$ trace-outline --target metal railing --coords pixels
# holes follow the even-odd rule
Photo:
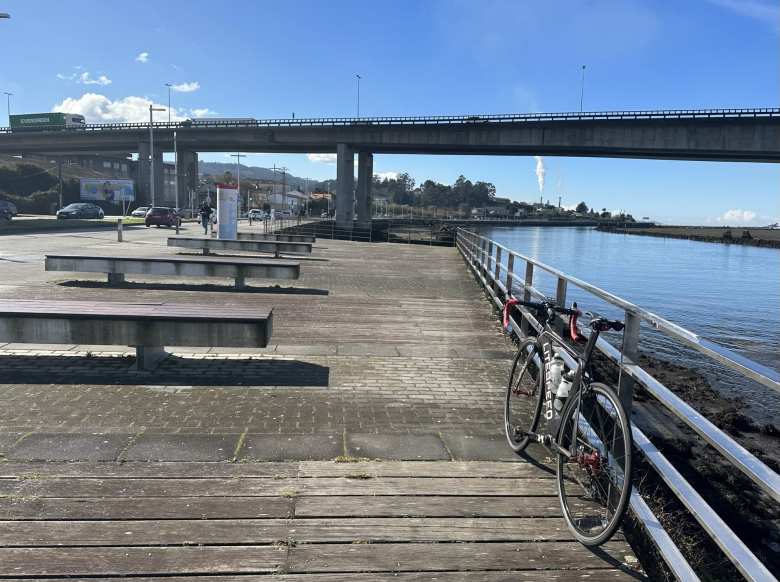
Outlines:
[[[774,501],[780,502],[780,476],[656,379],[639,365],[640,322],[645,322],[666,336],[696,351],[745,377],[780,392],[780,373],[731,351],[655,314],[589,283],[514,251],[474,232],[459,227],[456,236],[456,246],[497,307],[502,309],[506,295],[520,290],[524,300],[547,298],[535,285],[535,273],[537,269],[554,277],[556,281],[555,301],[560,305],[565,305],[567,289],[570,284],[624,312],[625,327],[622,346],[620,350],[600,337],[596,347],[620,370],[619,389],[621,400],[630,408],[634,381],[640,385],[663,406],[690,428],[751,480]],[[706,501],[658,450],[639,428],[632,426],[634,444],[670,489],[740,572],[749,580],[776,580],[767,568],[750,550]],[[630,506],[637,519],[642,522],[667,564],[678,578],[685,580],[698,579],[689,565],[639,494],[634,491]],[[521,308],[522,318],[520,322],[510,319],[510,323],[519,337],[527,336],[530,326],[538,330],[542,327],[528,309]],[[577,363],[562,349],[560,353],[569,368],[576,368]]]
[[[428,116],[341,117],[301,118],[279,118],[252,120],[238,119],[233,121],[224,119],[211,121],[207,118],[173,122],[158,122],[153,124],[154,128],[174,130],[269,127],[324,126],[399,125],[435,125],[563,121],[684,119],[731,118],[780,118],[780,108],[730,108],[724,109],[694,109],[547,113],[487,114]],[[85,131],[148,130],[149,123],[103,123],[70,128],[50,127],[53,131]],[[11,133],[11,127],[0,127],[0,133]],[[35,132],[31,129],[24,129],[23,133]]]

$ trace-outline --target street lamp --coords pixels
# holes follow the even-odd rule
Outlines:
[[[357,74],[356,73],[357,87],[357,118],[360,118],[360,80],[362,79],[361,75]]]
[[[166,111],[162,108],[155,108],[150,102],[149,109],[149,123],[150,145],[150,186],[151,204],[154,208],[156,199],[155,194],[154,160],[153,122],[153,111]]]
[[[10,14],[6,13],[0,13],[0,19],[10,19]]]
[[[582,65],[581,89],[580,109],[580,113],[584,112],[583,111],[583,103],[584,91],[585,73],[586,65]]]
[[[170,125],[171,121],[171,92],[172,84],[170,83],[165,83],[165,85],[168,89],[168,122]]]
[[[7,98],[7,109],[8,121],[10,127],[10,97],[14,94],[9,92],[4,92]]]

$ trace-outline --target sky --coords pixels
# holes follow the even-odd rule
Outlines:
[[[270,118],[356,115],[357,78],[360,74],[360,116],[471,114],[578,111],[580,102],[582,65],[586,65],[583,101],[585,111],[780,106],[780,3],[776,0],[548,0],[541,2],[510,0],[398,0],[368,3],[363,0],[277,1],[182,1],[0,0],[0,12],[10,12],[11,20],[0,20],[0,92],[11,92],[11,113],[66,111],[82,113],[91,121],[146,120],[150,101],[166,108],[170,82],[174,119],[199,116]],[[542,197],[571,207],[582,200],[592,207],[626,211],[667,223],[757,225],[780,221],[780,165],[771,164],[548,157],[543,158],[546,180]],[[429,179],[451,184],[459,175],[495,183],[498,195],[525,201],[540,199],[534,157],[387,155],[375,155],[374,170],[382,176],[407,171],[419,182]],[[321,180],[336,177],[333,156],[252,154],[242,160],[246,165],[287,166],[292,174]],[[232,161],[228,152],[200,156],[209,161]]]

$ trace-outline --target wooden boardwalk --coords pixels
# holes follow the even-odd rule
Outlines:
[[[296,581],[375,580],[507,581],[512,580],[636,580],[636,561],[628,544],[619,536],[595,553],[573,540],[560,515],[553,476],[529,464],[492,462],[314,462],[288,463],[89,463],[1,464],[0,473],[0,578],[133,577],[173,580],[198,579],[210,574],[223,581],[251,580],[260,575],[275,574],[274,580]]]

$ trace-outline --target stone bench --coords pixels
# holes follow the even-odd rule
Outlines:
[[[278,257],[281,253],[290,254],[311,254],[312,244],[301,242],[285,242],[269,240],[252,240],[222,239],[187,237],[170,237],[167,241],[168,246],[201,250],[204,255],[208,255],[213,251],[223,250],[249,252],[271,253]]]
[[[295,242],[316,243],[316,236],[312,235],[289,234],[281,233],[269,233],[269,234],[245,232],[239,232],[237,235],[238,240],[266,240],[288,242]]]
[[[79,255],[46,255],[45,266],[46,271],[88,272],[107,273],[109,285],[123,283],[126,274],[186,277],[222,277],[234,279],[236,288],[245,288],[247,278],[298,279],[300,275],[300,266],[297,262],[244,258],[163,256],[159,257],[129,256],[115,257]]]
[[[162,303],[119,303],[90,301],[0,300],[0,342],[105,345],[123,345],[136,347],[136,369],[151,370],[168,355],[163,346],[214,347],[242,347],[255,348],[268,346],[272,330],[272,311],[255,307],[245,308],[232,305],[228,307],[208,305]]]

